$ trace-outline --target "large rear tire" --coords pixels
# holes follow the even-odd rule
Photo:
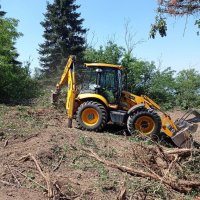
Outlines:
[[[158,114],[154,112],[155,111],[148,109],[150,110],[145,109],[147,110],[140,110],[135,113],[134,113],[128,117],[127,123],[127,127],[130,134],[135,134],[133,133],[138,132],[145,136],[149,136],[153,138],[154,139],[156,139],[155,136],[157,137],[160,132],[162,124],[161,120]]]
[[[78,127],[79,128],[83,130],[92,131],[96,131],[96,132],[100,131],[104,128],[107,123],[108,114],[104,106],[101,104],[97,102],[89,101],[87,101],[85,102],[79,106],[79,107],[76,114],[76,119]]]

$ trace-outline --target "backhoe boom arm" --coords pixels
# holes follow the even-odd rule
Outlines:
[[[60,80],[57,84],[56,87],[59,91],[65,83],[66,85],[68,81],[68,79],[70,68],[71,70],[75,61],[75,56],[71,55],[70,55],[65,68]]]
[[[52,100],[54,104],[57,101],[60,91],[64,85],[67,85],[68,87],[67,98],[66,105],[66,109],[68,117],[68,127],[71,128],[72,126],[72,120],[74,112],[74,107],[76,92],[76,88],[75,71],[75,65],[74,67],[75,60],[75,56],[71,55],[70,55],[68,59],[67,63],[60,80],[57,84],[56,86],[56,90],[52,95]]]

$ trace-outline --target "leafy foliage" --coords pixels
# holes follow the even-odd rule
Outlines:
[[[27,103],[27,100],[31,99],[37,96],[38,92],[38,86],[37,82],[32,79],[31,79],[30,75],[29,66],[24,66],[26,67],[19,67],[1,68],[2,72],[0,75],[0,88],[1,88],[0,92],[1,100],[0,98],[0,103]]]
[[[199,19],[195,21],[195,26],[196,24],[199,30],[200,28],[200,19]],[[199,35],[199,31],[197,31],[197,35]]]
[[[125,55],[125,56],[122,61],[122,65],[126,67],[127,68],[128,80],[127,78],[128,85],[128,89],[129,91],[138,95],[147,95],[165,108],[171,108],[176,105],[174,103],[174,87],[175,81],[173,77],[175,72],[175,71],[171,70],[171,68],[168,68],[162,71],[157,68],[153,62],[141,61],[134,58],[132,58],[128,55]]]
[[[106,63],[119,64],[123,54],[124,50],[124,49],[116,44],[112,41],[108,41],[105,47],[101,46],[100,46],[98,50],[95,49],[91,47],[87,48],[84,54],[84,61],[87,62],[91,62]]]
[[[175,101],[175,89],[176,81],[174,77],[175,71],[170,68],[166,68],[166,69],[161,71],[161,70],[158,69],[157,68],[151,81],[150,87],[148,93],[148,95],[163,107],[163,108],[167,109],[174,108],[172,107],[176,106]]]
[[[144,62],[146,61],[140,61],[133,58],[134,59],[129,59],[129,61],[128,63],[122,62],[123,64],[127,69],[127,73],[128,77],[127,78],[128,86],[128,90],[139,95],[143,94],[147,94],[147,92],[149,89],[150,83],[156,67],[155,67],[154,63]]]
[[[183,108],[199,107],[200,105],[200,73],[197,71],[193,69],[188,69],[190,70],[183,70],[179,72],[176,78],[176,104],[181,106]]]
[[[17,51],[15,47],[15,43],[18,37],[19,37],[23,34],[17,32],[17,28],[18,22],[16,19],[6,18],[4,16],[6,12],[0,11],[0,73],[0,103],[9,103],[13,102],[18,103],[25,100],[35,97],[37,93],[37,85],[35,81],[31,79],[29,68],[30,63],[26,64],[23,68],[22,65],[17,59],[18,55]]]
[[[158,31],[161,37],[165,37],[167,34],[167,29],[166,18],[164,18],[160,16],[158,16],[160,17],[156,16],[155,21],[155,23],[151,25],[150,35],[151,36],[149,37],[154,39],[156,35],[156,34]]]
[[[195,71],[194,69],[184,70],[180,71],[176,77],[175,75],[175,71],[170,68],[168,68],[162,71],[157,68],[154,63],[145,62],[143,61],[133,60],[133,62],[129,62],[128,69],[128,90],[138,95],[147,95],[161,105],[165,109],[170,109],[174,107],[180,107],[184,109],[199,107],[200,103],[200,76],[199,72]]]
[[[84,37],[87,30],[82,27],[82,24],[84,20],[80,18],[80,14],[76,11],[80,6],[75,4],[75,0],[54,0],[53,4],[47,3],[47,11],[44,15],[46,19],[40,24],[45,28],[43,36],[45,40],[44,43],[39,45],[40,63],[43,69],[42,71],[47,75],[49,75],[63,68],[66,63],[66,60],[69,55],[75,55],[79,58],[85,48],[85,39]]]
[[[18,65],[21,63],[16,60],[16,59],[18,56],[17,52],[14,46],[15,44],[16,39],[22,35],[21,33],[18,33],[16,29],[18,22],[17,20],[13,19],[4,18],[3,15],[0,18],[0,65],[1,67],[12,66],[13,64]]]

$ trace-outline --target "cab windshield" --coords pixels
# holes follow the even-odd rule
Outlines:
[[[101,95],[106,98],[109,103],[112,104],[119,103],[119,98],[120,100],[123,85],[122,82],[123,82],[122,71],[118,69],[114,68],[96,67],[91,67],[85,69],[81,71],[79,78],[79,87],[81,91],[81,93],[96,93]]]

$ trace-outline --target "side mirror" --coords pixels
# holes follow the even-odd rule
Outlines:
[[[96,70],[97,73],[101,73],[102,71],[102,69],[98,68]]]
[[[89,89],[93,90],[100,89],[102,87],[100,85],[92,84],[90,84],[89,87]]]
[[[99,85],[95,85],[95,89],[100,89],[102,87]]]

